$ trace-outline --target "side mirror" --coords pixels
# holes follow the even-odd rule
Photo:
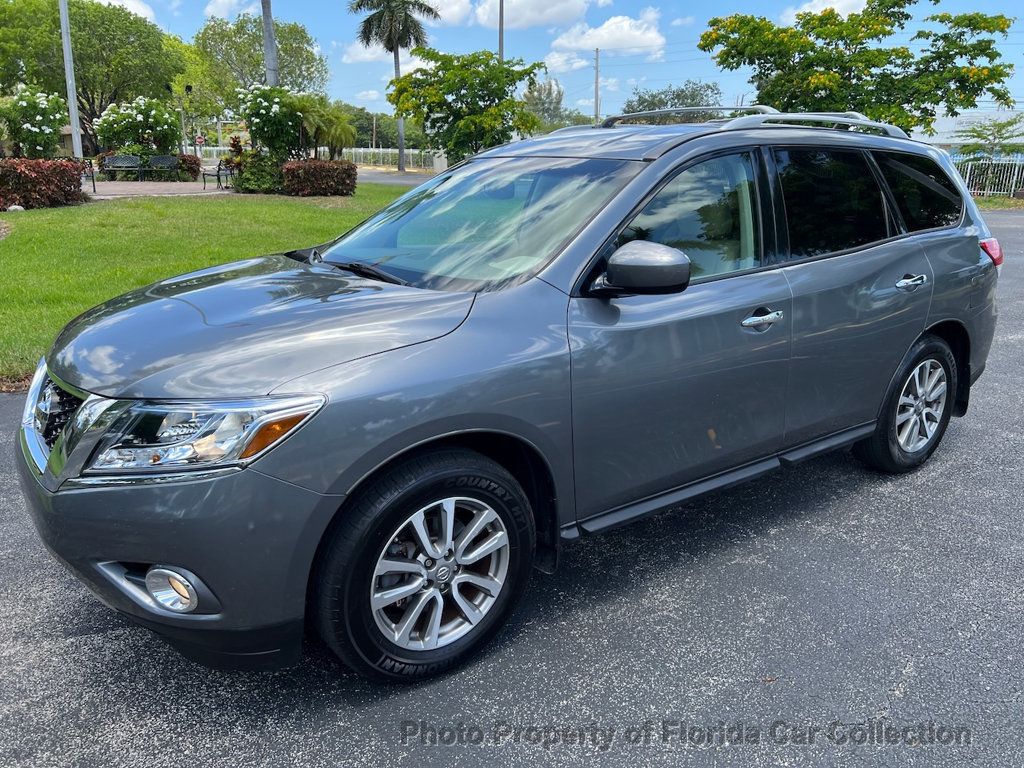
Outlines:
[[[649,241],[634,240],[626,243],[615,251],[608,260],[605,273],[597,278],[591,287],[591,294],[601,296],[639,294],[667,294],[680,292],[688,286],[691,273],[691,261],[685,253],[669,246]]]

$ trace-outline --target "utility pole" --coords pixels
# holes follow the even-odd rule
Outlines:
[[[595,125],[600,124],[600,55],[599,48],[595,48],[595,60],[594,67],[595,71],[594,90],[594,119]]]
[[[504,58],[504,0],[499,0],[498,40],[498,54],[499,62],[503,62]]]
[[[66,86],[73,151],[74,156],[79,159],[83,158],[80,121],[77,102],[77,92],[75,80],[68,11],[68,0],[59,0],[59,7]]]

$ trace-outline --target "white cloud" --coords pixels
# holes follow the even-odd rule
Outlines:
[[[209,0],[204,11],[204,15],[226,18],[231,18],[240,14],[244,13],[252,15],[261,15],[261,7],[259,2],[252,2],[245,4],[246,0]]]
[[[676,27],[685,27],[692,26],[696,21],[695,17],[691,15],[692,16],[685,16],[676,18],[671,21],[671,26]]]
[[[614,92],[619,90],[619,78],[610,78],[600,77],[600,87],[602,91]]]
[[[375,45],[367,47],[362,45],[358,40],[347,45],[344,50],[342,57],[342,62],[347,64],[373,62],[389,62],[393,61],[393,54],[387,51],[379,45]]]
[[[562,51],[552,51],[545,57],[544,61],[550,73],[565,73],[585,68],[591,66],[591,62],[586,61],[573,51],[564,52]]]
[[[833,8],[842,15],[862,11],[866,4],[866,0],[809,0],[798,6],[790,6],[785,8],[780,15],[780,20],[783,24],[792,25],[796,20],[796,14],[804,12],[810,12],[819,13],[827,8]]]
[[[380,92],[376,90],[365,90],[357,93],[356,98],[363,101],[376,101],[380,100],[381,96]]]
[[[123,7],[129,11],[150,21],[155,21],[155,15],[152,7],[142,0],[100,0],[107,5],[115,5]]]
[[[583,107],[585,106],[592,107],[594,106],[594,99],[592,98],[587,99],[587,98],[576,99],[576,105]]]
[[[439,13],[441,17],[440,22],[427,22],[433,25],[446,25],[453,26],[462,24],[469,18],[473,10],[472,5],[470,0],[431,0],[431,4]]]
[[[660,59],[665,45],[665,38],[658,29],[660,14],[659,9],[649,7],[642,9],[637,19],[627,16],[613,16],[598,27],[591,27],[584,22],[578,23],[553,41],[552,48],[558,50],[591,50],[597,48],[608,50],[610,54],[636,54],[647,53],[649,61]]]
[[[587,8],[588,0],[506,0],[504,11],[505,26],[509,29],[521,29],[539,26],[569,24],[583,17]],[[488,28],[497,28],[499,0],[481,0],[475,7],[475,18],[478,23]]]
[[[607,7],[613,5],[613,0],[596,0],[595,5],[598,7]]]

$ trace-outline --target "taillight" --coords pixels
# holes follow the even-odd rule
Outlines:
[[[980,247],[990,258],[996,267],[1002,266],[1004,260],[1000,244],[996,238],[987,238],[979,241]]]

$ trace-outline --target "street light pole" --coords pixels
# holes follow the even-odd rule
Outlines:
[[[67,94],[73,153],[76,158],[83,159],[80,121],[77,102],[77,93],[72,52],[68,11],[68,0],[59,0],[59,10]]]
[[[504,58],[504,0],[499,0],[499,16],[498,25],[499,29],[498,36],[498,54],[499,62],[503,62]]]

